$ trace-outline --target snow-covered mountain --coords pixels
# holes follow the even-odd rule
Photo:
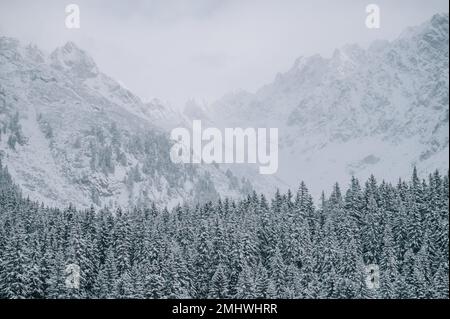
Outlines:
[[[294,188],[304,179],[315,195],[335,181],[347,183],[351,174],[363,178],[372,173],[388,179],[409,175],[414,164],[423,172],[439,169],[447,170],[449,149],[448,14],[438,14],[422,25],[408,29],[392,42],[380,41],[365,49],[355,45],[348,45],[336,51],[330,59],[317,56],[299,58],[288,72],[278,75],[274,81],[254,93],[242,91],[231,93],[207,107],[190,100],[182,114],[158,99],[145,102],[110,77],[101,72],[91,57],[71,42],[47,55],[34,45],[23,45],[13,38],[0,37],[0,157],[26,195],[49,204],[60,206],[74,203],[79,206],[100,205],[132,205],[153,199],[157,204],[172,206],[183,201],[205,201],[220,196],[241,196],[253,189],[266,193],[274,191],[275,187],[286,188],[286,183]],[[193,119],[200,120],[206,125],[221,127],[278,127],[280,140],[279,172],[275,178],[258,174],[247,166],[201,165],[177,165],[170,162],[168,133],[171,128],[181,126],[189,127]]]
[[[413,164],[425,173],[435,169],[448,170],[449,138],[449,14],[437,14],[420,26],[407,29],[395,41],[377,41],[365,50],[357,45],[348,45],[335,51],[331,58],[325,58],[318,55],[299,58],[288,72],[278,75],[274,81],[254,93],[241,91],[227,95],[210,106],[209,116],[211,120],[223,126],[234,126],[279,127],[281,144],[279,177],[294,186],[302,179],[317,193],[335,181],[347,183],[351,174],[364,178],[371,173],[389,179],[409,175]]]
[[[237,176],[227,169],[216,165],[202,166],[172,164],[169,155],[171,142],[168,138],[168,129],[185,124],[185,117],[157,99],[145,103],[113,79],[102,73],[89,55],[70,42],[47,55],[34,45],[23,45],[16,39],[0,37],[0,158],[7,166],[14,179],[31,198],[48,204],[60,206],[70,203],[80,206],[99,205],[123,206],[134,205],[151,200],[158,204],[172,206],[183,201],[206,201],[220,196],[241,196],[254,188],[242,174]],[[263,182],[259,182],[260,187],[268,186]],[[261,190],[256,180],[256,189]]]

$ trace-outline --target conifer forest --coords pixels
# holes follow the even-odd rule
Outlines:
[[[271,199],[255,193],[242,200],[223,199],[193,206],[179,206],[171,210],[149,204],[129,210],[92,209],[79,211],[73,206],[62,209],[51,208],[23,197],[20,190],[13,182],[6,167],[2,166],[0,172],[0,298],[157,298],[161,299],[192,298],[249,298],[445,298],[449,298],[449,178],[436,171],[422,180],[414,169],[410,181],[399,180],[396,185],[378,181],[372,176],[363,185],[354,177],[344,189],[337,183],[328,197],[324,195],[316,206],[305,184],[301,182],[297,192],[277,193]],[[66,286],[66,267],[70,264],[78,264],[80,273],[79,286],[75,289]],[[366,284],[366,265],[379,266],[379,286],[372,288]]]

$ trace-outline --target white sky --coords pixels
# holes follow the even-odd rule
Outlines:
[[[157,97],[177,107],[182,107],[187,100],[193,98],[199,101],[212,101],[231,91],[242,89],[253,91],[272,80],[278,72],[284,72],[290,68],[298,56],[318,53],[329,57],[334,49],[348,43],[358,43],[364,46],[376,39],[394,39],[405,27],[416,25],[428,19],[435,13],[448,11],[448,0],[327,0],[146,0],[121,1],[117,0],[43,0],[35,1],[13,0],[0,0],[0,35],[13,36],[25,42],[32,42],[49,52],[71,39],[93,56],[102,71],[112,76],[145,100]],[[71,3],[79,4],[81,14],[81,30],[70,30],[65,28],[65,6]],[[377,30],[365,28],[365,6],[370,3],[377,3],[381,9],[381,28]]]

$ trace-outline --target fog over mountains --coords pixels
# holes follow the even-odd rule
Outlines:
[[[101,71],[90,56],[71,42],[49,54],[32,45],[22,44],[13,38],[0,37],[0,157],[26,195],[49,204],[65,205],[71,202],[79,206],[99,205],[125,206],[151,200],[160,205],[172,206],[185,201],[204,201],[226,196],[238,197],[253,191],[272,192],[277,188],[296,187],[302,179],[311,187],[312,193],[316,195],[334,182],[347,183],[352,175],[363,178],[372,173],[387,180],[410,175],[412,165],[427,173],[435,169],[447,170],[449,149],[448,14],[437,14],[422,25],[405,30],[394,42],[376,42],[366,50],[352,44],[336,50],[330,60],[320,56],[300,57],[288,72],[278,75],[274,81],[254,93],[243,92],[231,93],[209,106],[199,106],[190,101],[182,114],[157,99],[145,102]],[[190,126],[194,118],[218,127],[278,127],[280,139],[279,173],[275,176],[261,176],[253,169],[236,165],[232,167],[213,165],[177,165],[170,161],[168,132],[176,126]]]

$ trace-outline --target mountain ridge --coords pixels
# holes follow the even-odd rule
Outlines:
[[[242,91],[226,95],[209,106],[209,118],[219,126],[239,126],[276,127],[280,129],[281,142],[280,166],[283,171],[278,176],[293,186],[299,180],[304,180],[319,193],[322,184],[348,180],[349,175],[361,174],[361,178],[366,178],[370,171],[388,179],[389,171],[393,170],[406,177],[411,166],[417,165],[420,171],[448,168],[448,13],[436,15],[417,27],[408,28],[393,41],[378,40],[366,49],[352,43],[335,50],[331,58],[325,58],[317,54],[309,57],[299,57],[287,72],[278,74],[272,82],[263,86],[254,93]],[[378,159],[369,163],[364,162],[366,158]]]

